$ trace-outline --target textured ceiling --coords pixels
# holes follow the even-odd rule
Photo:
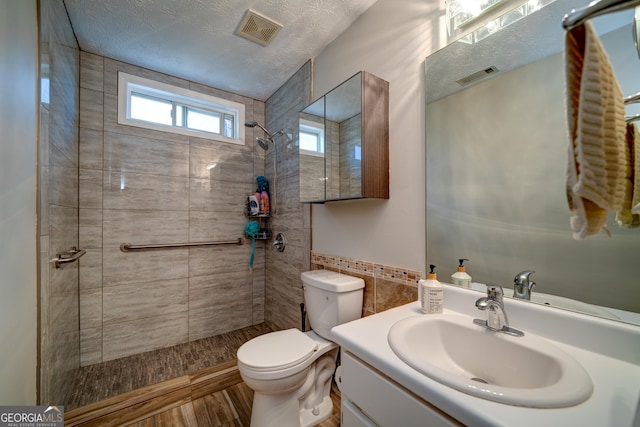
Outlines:
[[[81,49],[90,52],[265,101],[271,95],[308,60],[318,54],[377,0],[64,0]],[[233,34],[249,8],[283,25],[282,29],[271,44],[265,47]]]

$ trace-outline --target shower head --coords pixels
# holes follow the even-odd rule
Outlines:
[[[261,148],[264,150],[268,150],[269,147],[269,143],[273,143],[273,140],[270,138],[265,138],[258,137],[256,140]]]
[[[246,121],[244,125],[247,127],[252,128],[256,127],[256,126],[263,130],[263,131],[268,137],[273,138],[273,136],[264,126],[259,123],[255,121]]]
[[[267,130],[264,126],[259,123],[255,121],[246,121],[244,124],[245,126],[250,128],[259,127],[266,134],[266,138],[257,137],[256,140],[262,149],[266,150],[269,148],[269,144],[274,144],[275,147],[274,137],[278,135],[284,134],[283,129],[273,134]]]

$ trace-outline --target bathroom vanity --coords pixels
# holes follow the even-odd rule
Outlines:
[[[407,318],[441,316],[441,320],[455,318],[473,322],[473,318],[485,319],[485,313],[476,309],[475,302],[480,294],[471,290],[445,286],[444,296],[445,308],[443,315],[425,315],[420,313],[418,301],[333,328],[330,336],[342,349],[342,365],[339,376],[342,392],[342,426],[378,425],[383,426],[458,426],[462,425],[483,426],[640,426],[640,328],[636,326],[568,311],[547,308],[514,300],[505,300],[504,304],[511,326],[521,330],[533,339],[541,339],[579,364],[589,377],[593,388],[584,401],[571,406],[550,408],[546,407],[533,408],[498,402],[457,390],[418,371],[401,359],[389,345],[389,331],[399,322]],[[529,370],[540,369],[529,364],[529,359],[517,357],[483,361],[514,376],[526,376]],[[462,348],[475,357],[482,353],[473,347],[478,345],[465,340]],[[479,333],[488,336],[503,333],[480,329]],[[425,357],[429,358],[429,342],[423,342]],[[433,357],[442,357],[442,351],[436,355],[437,344],[433,343]]]

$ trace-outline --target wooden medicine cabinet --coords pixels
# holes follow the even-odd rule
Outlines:
[[[365,198],[389,199],[389,107],[388,82],[362,70],[314,102],[301,111],[299,121],[300,202],[309,203],[322,203],[330,201]]]

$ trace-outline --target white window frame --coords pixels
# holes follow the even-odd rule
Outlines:
[[[149,129],[180,134],[241,145],[245,145],[245,132],[244,128],[245,114],[245,105],[243,104],[212,96],[149,79],[118,71],[118,124],[133,126]],[[130,113],[130,98],[132,92],[138,93],[199,109],[220,113],[232,114],[234,118],[234,131],[235,137],[231,138],[224,135],[177,126],[167,125],[131,118]],[[224,119],[220,125],[223,133],[224,125]]]
[[[325,156],[326,147],[325,132],[324,128],[318,127],[318,123],[303,119],[300,119],[299,130],[310,134],[314,134],[318,136],[318,139],[322,141],[322,147],[318,147],[318,150],[313,151],[300,148],[299,150],[301,154],[321,157]],[[319,149],[322,148],[322,150]]]

